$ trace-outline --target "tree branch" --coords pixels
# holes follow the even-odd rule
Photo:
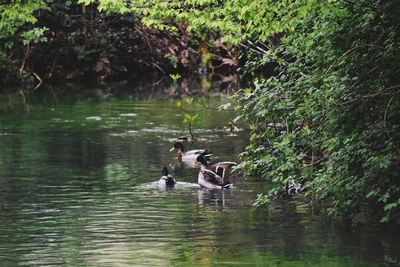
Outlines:
[[[28,42],[26,49],[22,64],[20,68],[19,67],[19,72],[21,75],[24,71],[27,59],[29,55],[30,50],[30,46]]]

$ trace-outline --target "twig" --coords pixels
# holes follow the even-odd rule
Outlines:
[[[323,161],[323,158],[317,159],[319,160],[316,160],[315,162],[313,157],[312,160],[309,164],[303,164],[304,169],[306,167],[312,167],[312,166],[317,164]]]
[[[257,54],[262,56],[263,54],[262,52],[258,51],[251,47],[242,43],[240,43],[238,44],[246,49],[248,49],[252,51]]]
[[[180,91],[192,98],[194,102],[195,101],[198,104],[204,108],[217,110],[221,111],[221,109],[220,109],[217,107],[210,106],[203,103],[198,100],[194,97],[193,96],[193,95],[186,91],[182,89]],[[226,108],[222,110],[230,110],[232,111],[235,109],[233,108]]]
[[[340,65],[344,63],[344,61],[340,62],[342,63],[337,64],[337,61],[336,61],[332,63],[325,72],[324,71],[323,77],[326,76],[329,71],[334,67],[340,66]],[[354,47],[345,52],[341,57],[342,58],[343,58],[347,55],[351,53],[355,50],[359,48],[359,46],[355,46],[357,47]]]
[[[392,92],[386,92],[392,89],[399,88],[400,88],[400,85],[396,85],[394,86],[388,87],[381,90],[376,93],[362,96],[359,98],[351,100],[341,103],[341,105],[346,105],[359,100],[362,99],[368,99],[373,98],[377,96],[383,95],[387,95],[396,94],[400,92],[400,90],[399,90]]]
[[[52,66],[50,70],[50,73],[49,73],[47,78],[50,79],[53,75],[53,74],[55,67],[58,56],[58,52],[54,58],[54,60]]]
[[[247,40],[247,42],[257,49],[263,54],[266,54],[267,52],[267,51],[258,46],[249,40]]]
[[[350,90],[351,90],[357,85],[361,82],[361,79],[358,79],[351,85]],[[374,71],[380,67],[381,66],[377,66],[368,71],[366,75],[369,75]]]
[[[30,50],[30,46],[28,42],[27,46],[23,60],[21,67],[19,68],[19,72],[21,75],[24,71],[25,66]]]
[[[285,119],[286,129],[286,133],[289,134],[289,130],[290,131],[287,118]]]
[[[394,86],[393,86],[386,88],[383,89],[377,93],[363,96],[363,98],[369,98],[374,97],[380,95],[384,92],[391,90],[391,89],[400,88],[400,85],[396,85]],[[393,92],[396,93],[400,91],[395,91],[397,92]]]
[[[145,39],[149,47],[151,55],[152,53],[153,55],[153,49],[151,45],[149,40],[148,39],[147,34],[143,31],[139,29],[140,28],[135,26],[134,29],[142,35]]]
[[[43,81],[40,77],[39,75],[34,72],[33,73],[33,74],[35,77],[39,82],[35,87],[34,90],[38,89],[43,83]]]
[[[387,135],[390,140],[393,140],[387,128],[387,116],[388,110],[390,106],[396,95],[393,95],[388,102],[386,108],[385,107],[384,118],[384,123],[383,121],[385,131]],[[397,149],[399,154],[400,154],[400,150],[398,146],[396,146]]]
[[[158,69],[164,74],[166,74],[166,73],[160,66],[155,63],[152,63],[152,65],[156,67]]]
[[[194,140],[196,139],[193,134],[192,129],[192,124],[190,121],[188,124],[188,128],[190,135],[193,141]]]
[[[25,105],[26,102],[26,98],[24,92],[21,90],[19,90],[19,94],[22,96],[22,100]]]
[[[156,86],[162,82],[165,78],[165,76],[162,76],[164,77],[160,77],[162,78],[157,81],[152,83],[152,86]]]

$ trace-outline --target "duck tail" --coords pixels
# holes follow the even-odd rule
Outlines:
[[[168,177],[167,181],[166,179],[166,185],[170,187],[173,187],[176,183],[175,179],[171,177]]]
[[[204,159],[207,161],[207,164],[211,164],[211,156],[214,154],[210,153],[206,153],[208,154],[203,154]]]
[[[233,184],[228,182],[224,182],[224,184],[222,186],[223,189],[227,189],[233,187]]]
[[[206,158],[212,157],[210,156],[214,153],[213,152],[208,150],[209,149],[205,149],[201,154]]]

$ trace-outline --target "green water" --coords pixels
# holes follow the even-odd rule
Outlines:
[[[17,93],[1,96],[0,120],[0,266],[400,266],[400,232],[398,228],[362,227],[348,229],[330,225],[300,201],[284,202],[278,213],[271,215],[252,208],[253,199],[267,187],[254,178],[237,175],[231,177],[235,189],[220,191],[209,191],[190,187],[161,190],[151,184],[160,178],[162,166],[168,166],[178,181],[196,184],[198,170],[179,165],[173,152],[168,152],[176,137],[188,133],[181,109],[177,108],[174,100],[137,100],[128,94],[117,96],[111,94],[107,96],[85,92],[76,97],[47,90],[24,99]],[[206,147],[214,152],[214,160],[238,161],[237,156],[246,145],[246,131],[242,130],[233,135],[227,133],[223,128],[235,115],[231,112],[218,112],[214,110],[201,111],[193,126],[194,133],[200,140],[188,146],[192,148]],[[216,107],[227,99],[214,98],[205,102]]]

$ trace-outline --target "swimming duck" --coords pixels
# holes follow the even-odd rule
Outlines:
[[[303,192],[303,188],[301,184],[300,183],[296,183],[293,179],[290,184],[288,182],[286,185],[285,190],[286,194],[290,196]]]
[[[234,133],[239,131],[239,128],[235,126],[231,121],[230,123],[228,123],[226,128],[225,128],[227,132],[231,135],[234,135]]]
[[[173,187],[176,183],[176,181],[173,176],[169,175],[168,168],[166,167],[164,167],[162,171],[162,175],[159,180],[158,183],[159,186],[166,187]]]
[[[201,165],[200,170],[198,176],[198,184],[203,187],[210,189],[219,189],[228,188],[232,186],[232,184],[224,180],[225,176],[225,170],[235,165],[235,162],[219,162],[210,166],[207,160],[203,155],[197,156],[197,160]]]
[[[196,160],[198,156],[202,155],[207,159],[209,159],[211,156],[212,155],[208,150],[204,149],[190,150],[185,152],[183,144],[180,142],[176,142],[170,150],[171,151],[177,149],[177,156],[178,160],[187,161],[193,160],[194,161]]]

